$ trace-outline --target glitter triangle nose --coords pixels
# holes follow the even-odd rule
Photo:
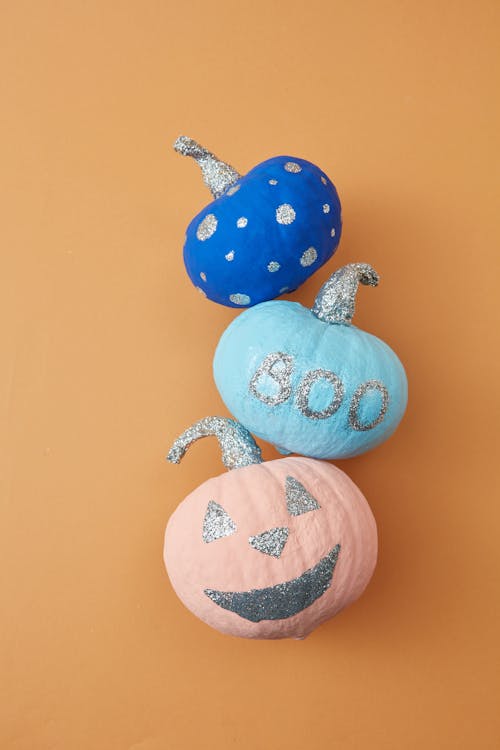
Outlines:
[[[265,554],[278,558],[280,557],[288,539],[289,529],[285,527],[277,527],[253,536],[249,536],[249,544],[256,550]]]

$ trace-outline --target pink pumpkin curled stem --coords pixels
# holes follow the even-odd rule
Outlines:
[[[222,461],[228,470],[262,462],[261,450],[249,432],[239,423],[234,420],[220,417],[207,417],[198,421],[186,430],[177,438],[169,452],[166,459],[172,463],[179,464],[187,450],[194,442],[203,437],[216,436],[222,452]]]

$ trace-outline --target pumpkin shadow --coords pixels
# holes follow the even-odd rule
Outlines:
[[[348,474],[364,493],[375,516],[379,534],[379,556],[374,576],[359,600],[325,624],[312,637],[330,643],[341,643],[343,648],[350,643],[357,652],[364,648],[386,649],[388,654],[418,638],[446,638],[450,621],[461,614],[461,584],[454,567],[462,561],[459,552],[451,554],[446,542],[450,534],[449,519],[435,511],[442,503],[447,474],[442,472],[433,486],[429,480],[429,471],[436,473],[440,464],[446,466],[445,450],[435,444],[429,456],[431,416],[438,413],[442,395],[436,389],[434,368],[425,353],[425,332],[416,331],[415,318],[428,293],[426,274],[416,274],[411,261],[425,245],[431,231],[424,218],[432,213],[423,196],[420,207],[395,193],[390,196],[355,196],[343,199],[348,209],[339,246],[333,258],[289,297],[310,307],[320,287],[339,266],[354,262],[368,262],[380,273],[383,281],[379,290],[362,292],[357,301],[355,324],[389,343],[404,363],[409,383],[409,399],[407,411],[395,434],[381,446],[355,458],[332,462]]]
[[[344,197],[343,222],[342,232],[339,244],[332,258],[311,276],[295,291],[280,298],[294,300],[308,307],[312,306],[314,299],[322,284],[340,267],[349,263],[365,262],[371,264],[381,275],[383,284],[386,273],[394,281],[395,277],[399,279],[407,292],[409,258],[414,247],[416,252],[424,246],[430,232],[421,217],[429,211],[429,206],[424,204],[424,197],[421,208],[413,202],[408,206],[408,201],[395,192],[389,195],[375,197],[371,194],[362,195],[358,192],[352,196]],[[412,286],[416,280],[411,278]]]

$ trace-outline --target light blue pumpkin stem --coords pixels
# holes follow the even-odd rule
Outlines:
[[[349,325],[354,315],[356,294],[360,283],[364,285],[377,286],[379,282],[379,276],[371,265],[362,263],[347,264],[335,272],[325,283],[321,288],[316,298],[312,311],[320,320],[328,323]]]
[[[167,456],[169,462],[179,464],[187,449],[196,441],[202,437],[215,436],[220,444],[222,455],[222,462],[227,469],[234,469],[262,462],[261,451],[250,433],[237,421],[222,417],[207,417],[198,421],[182,433],[174,442]]]
[[[174,149],[180,154],[191,157],[197,162],[201,169],[204,181],[207,186],[215,198],[220,197],[232,185],[240,179],[241,175],[230,165],[218,159],[214,154],[210,152],[191,138],[184,136],[179,136],[174,144]]]

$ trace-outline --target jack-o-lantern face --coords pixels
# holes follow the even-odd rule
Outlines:
[[[259,622],[263,620],[279,620],[294,616],[308,607],[325,592],[330,585],[340,549],[338,543],[312,567],[293,579],[266,587],[242,592],[224,591],[207,588],[203,591],[209,598],[221,607],[235,613],[252,622]],[[211,542],[237,532],[237,527],[224,509],[213,501],[209,501],[203,524],[203,541]],[[289,537],[290,526],[277,526],[248,537],[248,544],[258,552],[277,558],[281,556]],[[297,516],[320,509],[320,505],[297,479],[287,475],[286,482],[286,503],[288,513],[292,516]]]
[[[286,458],[243,466],[207,481],[191,493],[178,507],[169,521],[165,539],[165,562],[173,587],[186,606],[204,621],[223,632],[246,637],[261,638],[303,637],[359,596],[371,577],[376,559],[376,528],[372,514],[362,494],[344,473],[330,464],[307,458]]]

